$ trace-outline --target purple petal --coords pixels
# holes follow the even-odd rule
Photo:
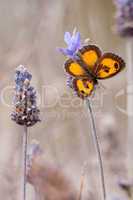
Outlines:
[[[73,56],[73,51],[70,50],[66,48],[57,48],[59,52],[61,52],[63,55],[71,57]]]
[[[64,48],[58,48],[56,49],[64,55],[66,55],[66,49]]]
[[[81,40],[81,37],[79,32],[78,31],[75,35],[74,40],[74,42],[79,44]]]
[[[66,49],[66,54],[70,56],[74,56],[73,55],[75,52],[70,49]]]
[[[72,36],[71,43],[70,43],[68,48],[72,51],[75,52],[80,48],[81,44],[80,33],[78,32]]]
[[[64,36],[64,40],[68,46],[71,42],[71,34],[69,32],[65,32]]]
[[[72,45],[69,46],[69,50],[73,52],[74,53],[75,53],[80,49],[81,45],[82,44],[74,42],[70,44]]]
[[[79,45],[75,43],[76,44],[72,43],[69,47],[69,51],[72,52],[74,53],[72,54],[77,53],[75,52],[79,49],[78,48]]]

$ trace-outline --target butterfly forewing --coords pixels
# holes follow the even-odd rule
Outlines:
[[[97,46],[93,45],[87,45],[89,46],[84,46],[83,48],[79,50],[79,53],[80,57],[82,60],[86,65],[87,69],[93,72],[95,70],[95,66],[101,56],[101,51]]]
[[[81,66],[77,63],[71,59],[70,59],[66,61],[65,65],[65,69],[68,74],[72,76],[77,77],[86,76],[86,71],[84,70],[82,66]]]
[[[99,79],[104,79],[109,78],[113,76],[122,70],[125,66],[125,64],[122,58],[112,53],[105,53],[99,60],[98,64],[97,62],[96,73],[96,77]]]

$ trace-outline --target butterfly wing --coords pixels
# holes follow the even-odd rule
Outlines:
[[[78,96],[84,99],[85,98],[91,95],[92,92],[96,83],[95,80],[94,82],[92,77],[87,74],[86,69],[89,71],[93,72],[96,65],[96,64],[101,56],[101,51],[97,46],[93,45],[87,45],[89,46],[85,46],[79,50],[78,55],[80,59],[77,62],[71,59],[67,60],[65,64],[65,69],[68,74],[73,77],[72,85]]]
[[[94,72],[95,70],[96,64],[100,58],[101,56],[101,51],[97,46],[93,45],[87,45],[89,46],[85,46],[81,48],[78,52],[79,59],[77,59],[77,62],[72,60],[72,59],[67,60],[65,64],[65,68],[67,73],[71,75],[76,77],[83,76],[87,75],[86,69],[87,70],[90,72]]]
[[[93,71],[96,64],[101,55],[101,51],[100,50],[97,46],[93,45],[87,45],[89,46],[85,46],[81,49],[80,49],[78,54],[80,58],[77,62],[71,59],[67,60],[65,63],[65,69],[68,74],[73,77],[73,80],[71,85],[74,89],[79,97],[83,98],[83,99],[91,95],[96,83],[96,79],[95,81],[90,77],[92,76],[87,73],[86,69],[89,71]]]
[[[105,53],[99,60],[97,64],[95,74],[96,72],[96,77],[99,79],[104,79],[109,78],[120,72],[120,71],[124,69],[125,65],[125,63],[122,58],[112,53]]]
[[[68,74],[72,76],[77,77],[86,76],[87,74],[83,67],[75,61],[71,59],[70,59],[66,61],[65,64],[65,69]]]
[[[85,78],[74,78],[73,83],[73,87],[76,92],[76,93],[79,97],[83,99],[86,98],[91,95],[94,89],[95,84],[93,83],[95,82],[87,77],[83,77]]]
[[[87,45],[89,46],[84,46],[83,48],[79,50],[79,55],[82,61],[86,64],[86,68],[89,70],[91,70],[91,72],[95,71],[95,66],[101,56],[101,53],[102,55],[100,48],[95,45]]]

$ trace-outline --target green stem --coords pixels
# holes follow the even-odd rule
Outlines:
[[[100,171],[101,181],[102,187],[103,199],[106,200],[106,190],[105,183],[104,172],[102,160],[101,152],[98,138],[96,130],[96,127],[93,113],[91,105],[89,98],[86,102],[88,107],[91,120],[92,131],[91,131],[93,139],[94,144],[95,146],[98,159]]]

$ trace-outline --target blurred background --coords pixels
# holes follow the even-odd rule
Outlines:
[[[14,84],[14,70],[20,64],[26,65],[33,76],[32,84],[36,87],[39,97],[38,99],[42,122],[29,129],[29,143],[34,139],[38,140],[45,153],[45,159],[51,161],[65,172],[78,189],[79,188],[81,171],[86,160],[88,163],[84,193],[93,192],[99,197],[100,193],[99,170],[97,162],[97,157],[90,133],[91,129],[86,107],[73,93],[66,85],[66,76],[63,68],[64,58],[56,49],[58,47],[65,47],[63,38],[65,30],[72,32],[75,26],[80,31],[83,40],[86,38],[90,38],[91,43],[100,46],[103,51],[113,52],[126,59],[126,52],[125,47],[126,41],[115,34],[114,27],[115,21],[114,17],[115,13],[115,7],[112,1],[106,0],[41,0],[0,0],[0,90],[1,94],[0,109],[0,119],[1,129],[0,134],[1,138],[0,143],[0,196],[6,200],[12,200],[19,199],[18,195],[19,191],[18,182],[19,184],[19,175],[13,171],[20,168],[21,160],[21,148],[23,128],[15,124],[10,118],[12,98],[13,92],[12,87]],[[111,197],[125,194],[120,192],[117,183],[119,179],[127,178],[127,161],[126,157],[127,149],[127,125],[126,102],[126,96],[125,92],[126,86],[126,70],[111,79],[101,81],[105,88],[97,91],[96,95],[93,101],[93,105],[100,144],[102,149],[107,189],[108,192]],[[28,196],[29,200],[33,198],[31,189],[29,187]]]

